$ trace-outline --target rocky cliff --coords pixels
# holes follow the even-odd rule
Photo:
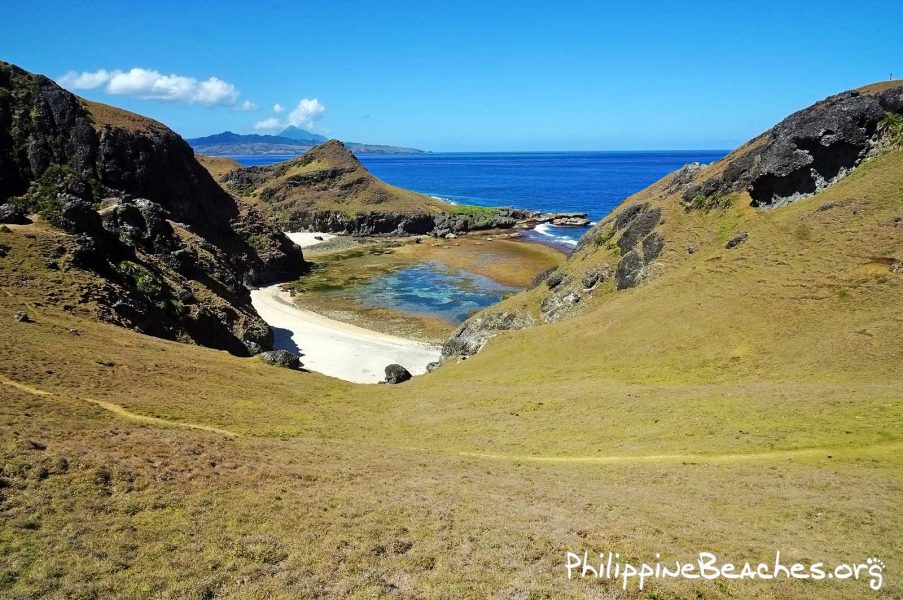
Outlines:
[[[95,270],[111,284],[97,296],[103,318],[158,336],[192,341],[243,355],[271,346],[271,333],[250,306],[247,286],[300,273],[305,268],[301,251],[280,232],[266,222],[257,211],[226,193],[195,159],[192,149],[176,134],[159,123],[131,113],[78,98],[45,77],[32,74],[7,63],[0,63],[0,219],[12,223],[26,223],[30,214],[70,235],[67,266]]]
[[[681,267],[705,261],[716,264],[728,257],[750,252],[748,240],[756,240],[752,229],[765,227],[767,212],[827,191],[853,173],[867,160],[884,152],[900,152],[888,138],[892,129],[884,125],[898,122],[903,109],[903,83],[886,82],[834,95],[790,116],[713,165],[689,164],[626,200],[585,235],[564,265],[558,271],[541,275],[532,288],[478,314],[464,323],[446,344],[442,355],[473,354],[498,332],[526,327],[533,323],[552,322],[618,299],[619,295]],[[814,210],[826,212],[841,206],[854,206],[836,219],[856,217],[860,211],[853,198],[821,204]],[[811,226],[804,220],[798,223],[800,251],[804,251]],[[884,257],[889,264],[898,264],[895,257]]]

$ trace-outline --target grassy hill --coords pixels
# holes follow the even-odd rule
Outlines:
[[[428,196],[387,184],[369,173],[346,145],[337,140],[331,140],[310,150],[300,157],[270,165],[234,169],[217,178],[229,191],[255,206],[273,222],[286,230],[306,229],[359,235],[394,234],[460,233],[469,231],[513,227],[517,218],[526,218],[530,212],[521,210],[449,204]],[[211,162],[211,173],[218,173]]]
[[[903,549],[903,513],[899,508],[903,470],[903,387],[899,371],[903,334],[899,305],[903,290],[903,151],[886,145],[829,188],[771,210],[754,209],[744,189],[714,203],[683,194],[729,168],[732,160],[666,178],[624,202],[562,267],[558,286],[541,285],[491,309],[533,314],[541,325],[496,336],[474,357],[448,360],[438,371],[399,386],[362,386],[263,365],[259,360],[148,337],[66,310],[66,293],[95,276],[81,271],[51,272],[42,267],[54,245],[33,225],[0,234],[8,258],[0,259],[0,360],[2,496],[0,587],[7,596],[435,598],[895,598],[903,589],[893,573]],[[787,562],[859,562],[876,555],[888,564],[881,592],[872,592],[867,581],[657,580],[622,592],[620,582],[566,579],[565,552],[613,552],[637,562],[692,560],[699,551],[712,551],[725,561],[773,563],[776,549]],[[618,263],[637,246],[619,243],[630,224],[612,233],[620,215],[647,202],[634,218],[661,210],[650,223],[665,242],[632,285],[617,290]],[[548,296],[575,289],[592,270],[602,282],[546,322],[541,304]],[[10,315],[23,308],[36,322],[13,323]],[[724,247],[739,231],[749,234],[741,244]]]
[[[374,211],[412,215],[436,213],[448,210],[451,206],[427,196],[392,186],[371,175],[354,155],[339,140],[330,140],[295,159],[261,167],[250,167],[229,173],[222,180],[229,189],[254,201],[282,220],[290,220],[293,215],[304,212],[331,211],[352,215]]]

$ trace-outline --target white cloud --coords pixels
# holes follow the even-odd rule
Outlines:
[[[291,125],[310,131],[323,132],[316,122],[325,114],[326,108],[318,99],[303,98],[298,104],[288,115],[284,120],[274,116],[258,122],[253,127],[258,130],[279,130]],[[279,104],[274,104],[273,109],[277,114],[286,111],[285,107]]]
[[[236,106],[235,110],[238,111],[249,112],[253,112],[259,110],[257,104],[249,100],[244,100],[240,105]]]
[[[258,130],[272,130],[284,128],[280,120],[275,117],[271,117],[264,120],[255,123],[254,128]]]
[[[324,105],[320,103],[318,99],[313,99],[303,98],[299,103],[297,107],[289,113],[287,120],[288,124],[304,129],[311,129],[315,128],[315,122],[322,117],[326,109]]]
[[[106,83],[112,78],[113,74],[105,69],[101,69],[93,73],[89,72],[78,73],[74,71],[70,71],[58,79],[59,84],[69,89],[92,89],[100,86]]]
[[[215,77],[200,81],[195,78],[173,74],[165,75],[153,69],[133,68],[128,71],[100,69],[94,72],[81,72],[70,71],[57,80],[64,87],[75,90],[93,89],[102,87],[106,93],[116,95],[126,95],[141,99],[204,104],[210,106],[224,104],[231,105],[237,102],[239,93],[234,85]]]

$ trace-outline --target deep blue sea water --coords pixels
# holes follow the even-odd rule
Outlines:
[[[696,161],[707,163],[720,159],[728,151],[632,151],[628,152],[541,152],[519,153],[434,153],[410,155],[360,155],[360,160],[374,175],[391,184],[461,204],[473,204],[485,206],[510,206],[547,212],[586,212],[593,221],[603,218],[623,199],[653,183],[665,175],[687,163]],[[584,228],[543,227],[537,232],[572,244],[585,232]],[[247,166],[268,164],[289,159],[293,156],[235,156],[236,160]]]

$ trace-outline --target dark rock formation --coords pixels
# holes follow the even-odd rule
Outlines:
[[[616,289],[624,289],[638,285],[644,281],[648,272],[648,268],[660,255],[666,245],[663,236],[654,229],[661,223],[661,209],[648,203],[639,203],[625,207],[614,218],[598,225],[578,243],[578,250],[601,238],[605,244],[620,232],[620,236],[617,240],[617,246],[621,253],[621,258],[615,272]]]
[[[161,124],[132,113],[80,99],[45,78],[0,61],[0,212],[7,219],[21,222],[23,215],[38,212],[45,220],[72,235],[68,266],[96,271],[114,286],[97,293],[100,318],[153,335],[198,343],[244,355],[266,348],[272,334],[252,309],[247,287],[269,280],[297,276],[306,268],[299,248],[261,218],[258,213],[226,193],[196,160],[192,150],[179,136]],[[176,289],[207,288],[202,301],[187,309],[178,299]]]
[[[443,360],[451,356],[462,355],[466,356],[476,354],[492,336],[504,331],[522,329],[526,328],[534,324],[534,319],[529,315],[523,315],[505,311],[493,313],[479,314],[469,319],[463,323],[443,346],[442,351]]]
[[[626,221],[626,229],[618,241],[618,246],[622,253],[627,253],[649,234],[650,234],[661,219],[661,208],[648,208],[642,212],[637,212],[633,218]]]
[[[396,364],[391,364],[385,367],[385,381],[389,384],[399,384],[409,380],[413,377],[407,369],[400,365]]]
[[[596,287],[596,284],[603,283],[609,279],[611,275],[610,267],[607,264],[600,267],[590,269],[584,276],[581,283],[585,291],[589,291]]]
[[[0,205],[0,223],[9,224],[27,224],[28,220],[23,212],[19,207],[8,204]]]
[[[878,123],[887,112],[901,112],[903,87],[896,87],[874,95],[851,91],[835,95],[791,115],[753,142],[730,155],[722,174],[689,186],[682,196],[688,203],[698,196],[710,197],[723,195],[746,189],[751,196],[753,206],[768,208],[778,206],[814,194],[841,179],[866,157],[878,141]]]
[[[615,278],[616,285],[618,290],[634,287],[640,283],[642,279],[644,264],[643,260],[636,251],[631,251],[622,257],[618,264],[616,271]]]
[[[302,365],[300,357],[286,350],[265,351],[258,355],[261,360],[266,363],[272,365],[292,369],[299,369]]]

